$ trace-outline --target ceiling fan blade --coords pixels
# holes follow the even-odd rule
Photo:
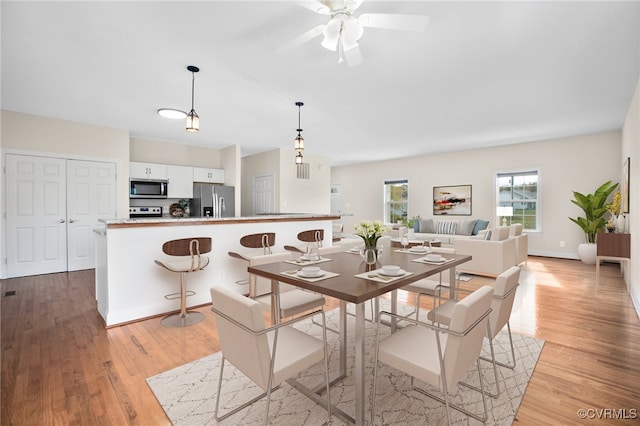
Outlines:
[[[363,62],[363,58],[360,50],[357,46],[353,48],[345,51],[343,53],[344,56],[348,66],[351,67],[357,66]]]
[[[358,18],[361,24],[366,27],[397,30],[410,31],[424,31],[426,28],[429,21],[429,16],[423,15],[390,14],[361,14]]]
[[[330,15],[331,11],[329,7],[325,4],[319,0],[300,0],[296,2],[301,6],[316,13],[324,15]]]
[[[344,0],[344,6],[352,10],[353,11],[357,9],[361,4],[363,0]]]
[[[325,25],[319,25],[311,29],[298,36],[276,49],[276,52],[280,53],[288,51],[296,48],[308,42],[314,38],[322,34],[325,27]]]

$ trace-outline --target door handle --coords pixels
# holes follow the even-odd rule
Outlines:
[[[69,221],[70,223],[74,223],[77,221],[74,219],[70,219]]]
[[[65,219],[59,219],[59,223],[65,223]]]

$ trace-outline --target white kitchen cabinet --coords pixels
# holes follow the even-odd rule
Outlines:
[[[168,198],[182,198],[189,199],[193,198],[193,168],[186,166],[166,165],[167,171],[168,183],[167,194]]]
[[[215,169],[194,167],[193,170],[193,182],[216,183],[225,183],[225,173],[224,169]]]
[[[161,164],[148,163],[134,162],[129,163],[130,178],[137,179],[155,179],[162,180],[167,179],[167,165]]]

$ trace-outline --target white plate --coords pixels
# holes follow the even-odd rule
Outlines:
[[[360,252],[360,249],[358,248],[351,248],[350,250],[349,248],[349,252],[358,253]]]
[[[407,272],[401,269],[396,273],[394,274],[386,273],[381,269],[377,271],[380,275],[389,276],[398,276],[403,275]]]
[[[428,249],[423,247],[413,247],[409,249],[410,252],[421,253],[427,253],[428,251]]]
[[[302,271],[298,271],[298,276],[305,278],[315,278],[323,276],[325,273],[326,272],[321,270],[318,273],[310,275],[307,274]]]
[[[442,258],[439,260],[429,260],[425,258],[423,258],[424,262],[429,263],[438,264],[445,263],[447,259],[446,258]]]

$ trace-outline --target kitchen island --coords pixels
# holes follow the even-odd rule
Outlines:
[[[187,274],[187,290],[194,291],[195,295],[187,297],[187,306],[192,307],[211,303],[209,288],[214,285],[224,285],[240,293],[248,293],[248,286],[235,283],[248,277],[246,262],[230,257],[228,251],[250,251],[241,247],[239,241],[242,236],[255,233],[276,232],[276,246],[272,248],[273,252],[284,252],[284,245],[298,244],[297,233],[310,229],[324,229],[324,245],[330,246],[332,242],[332,221],[341,219],[335,215],[289,214],[285,215],[265,215],[253,217],[215,218],[201,217],[197,218],[139,219],[103,219],[104,227],[96,230],[96,290],[97,308],[107,327],[115,326],[142,319],[179,311],[180,299],[167,300],[164,296],[179,292],[179,274],[171,272],[155,264],[154,260],[169,258],[162,251],[162,245],[169,240],[193,237],[212,237],[212,251],[207,254],[211,261],[203,271]]]

